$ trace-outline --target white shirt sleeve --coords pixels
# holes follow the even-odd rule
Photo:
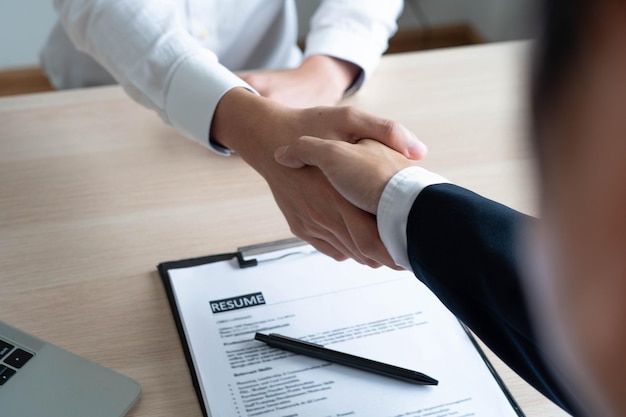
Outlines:
[[[120,0],[55,0],[55,5],[67,34],[78,49],[94,57],[123,87],[132,98],[144,105],[157,111],[162,118],[186,136],[208,147],[210,125],[217,104],[223,95],[232,88],[240,86],[253,90],[246,83],[220,64],[216,55],[202,46],[186,29],[175,3],[170,1]],[[219,152],[228,153],[218,148],[212,147]]]
[[[383,243],[397,265],[401,266],[408,270],[412,270],[408,257],[406,231],[409,213],[415,200],[421,191],[428,186],[441,183],[450,183],[443,177],[415,165],[404,169],[395,174],[386,185],[377,208],[377,221],[379,233]]]
[[[359,66],[363,71],[350,90],[358,88],[364,80],[377,66],[383,53],[388,48],[388,40],[397,30],[397,20],[403,8],[403,0],[322,0],[311,20],[309,32],[306,39],[305,57],[313,55],[326,55],[345,60]]]
[[[208,0],[184,3],[174,0],[53,0],[66,33],[76,48],[90,56],[118,82],[134,100],[156,111],[164,121],[186,136],[221,153],[229,152],[209,141],[210,126],[216,106],[225,93],[235,87],[253,89],[219,61],[218,55],[235,66],[259,63],[264,68],[293,67],[300,58],[299,53],[295,55],[296,17],[293,2],[248,1],[232,10],[218,9]],[[359,87],[365,76],[373,70],[387,46],[388,37],[396,30],[396,19],[402,8],[402,0],[323,0],[315,13],[307,42],[307,55],[324,54],[349,61],[364,69],[352,87],[352,91]],[[257,56],[270,48],[272,52],[267,59],[259,60]],[[261,43],[250,50],[251,38]],[[202,42],[198,37],[205,31],[207,38]]]

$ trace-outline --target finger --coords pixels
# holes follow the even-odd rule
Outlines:
[[[301,168],[307,165],[299,158],[298,153],[291,149],[291,145],[285,145],[287,146],[282,146],[276,149],[274,156],[275,160],[280,164],[287,167],[292,168]]]
[[[344,260],[347,258],[351,258],[362,264],[369,264],[370,260],[353,250],[354,246],[349,232],[346,227],[343,217],[340,213],[336,212],[336,217],[323,215],[322,217],[311,212],[308,217],[296,217],[288,219],[291,231],[294,235],[310,243],[321,252],[338,260]]]
[[[293,233],[297,236],[309,242],[321,252],[334,258],[339,261],[350,258],[361,264],[376,268],[382,265],[374,260],[363,255],[359,250],[355,250],[356,246],[353,241],[351,235],[344,222],[335,224],[325,224],[324,226],[316,225],[312,228],[310,223],[307,227],[307,234]]]
[[[387,119],[371,115],[353,108],[346,108],[349,113],[348,118],[353,120],[349,125],[356,127],[356,132],[359,136],[358,139],[369,138],[374,139],[401,153],[406,157],[410,159],[420,159],[426,156],[428,151],[427,146],[421,141],[408,129],[400,123]]]
[[[306,235],[294,234],[300,238],[310,243],[314,248],[338,261],[343,261],[350,258],[361,264],[368,265],[373,267],[377,267],[381,265],[374,263],[371,259],[364,257],[359,253],[349,249],[344,242],[345,239],[340,238],[338,235],[328,230],[324,230],[323,232],[317,233],[312,233],[309,231]]]
[[[402,124],[383,119],[371,126],[371,137],[393,149],[401,153],[407,158],[416,160],[424,158],[428,152],[427,146],[421,141],[409,130]]]
[[[361,211],[361,215],[354,215],[344,221],[351,236],[351,240],[354,246],[352,250],[359,253],[363,258],[367,259],[366,264],[371,267],[377,268],[383,265],[387,266],[393,269],[400,269],[388,252],[381,240],[378,231],[375,217],[369,213]]]
[[[374,216],[359,209],[353,206],[349,206],[348,211],[342,211],[338,213],[339,217],[323,224],[317,223],[316,233],[311,233],[312,229],[309,224],[309,233],[319,239],[334,247],[337,251],[361,264],[374,268],[382,266],[377,257],[371,256],[365,251],[361,249],[361,246],[369,246],[364,242],[380,240],[378,236],[377,226]],[[382,250],[377,247],[377,252],[369,251],[376,254],[383,260],[382,254],[387,254],[386,250],[383,245]],[[354,233],[351,229],[363,230],[363,234]],[[393,260],[389,257],[384,260],[393,265]]]
[[[326,218],[324,222],[318,221],[307,226],[308,235],[324,241],[346,256],[353,259],[359,263],[375,268],[382,266],[383,262],[379,262],[379,259],[385,260],[384,264],[395,265],[379,238],[375,217],[353,206],[349,205],[343,210],[338,211],[338,217],[332,219]]]
[[[337,261],[343,261],[349,258],[347,255],[339,251],[333,246],[327,242],[320,239],[310,238],[306,240],[317,250],[325,255],[329,256]]]

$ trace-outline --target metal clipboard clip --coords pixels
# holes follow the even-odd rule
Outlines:
[[[308,254],[316,252],[315,250],[309,250],[305,247],[308,243],[298,238],[291,238],[260,244],[253,245],[237,248],[236,256],[240,269],[257,266],[259,263],[282,259],[288,256],[300,254]],[[288,252],[272,258],[257,259],[256,256],[298,247],[301,249]]]

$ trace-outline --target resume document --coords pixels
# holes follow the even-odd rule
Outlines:
[[[371,269],[352,261],[337,262],[305,246],[260,256],[258,266],[241,269],[236,260],[218,262],[169,270],[172,290],[206,409],[210,416],[284,417],[309,416],[329,417],[350,416],[378,417],[517,416],[516,409],[461,324],[412,273],[393,271],[387,268]],[[277,333],[322,345],[333,349],[424,373],[440,381],[438,386],[420,386],[273,348],[253,339],[256,332]]]

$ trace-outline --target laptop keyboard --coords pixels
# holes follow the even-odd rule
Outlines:
[[[33,357],[33,354],[4,340],[0,339],[0,386],[4,385],[7,381],[19,371],[25,363]]]

